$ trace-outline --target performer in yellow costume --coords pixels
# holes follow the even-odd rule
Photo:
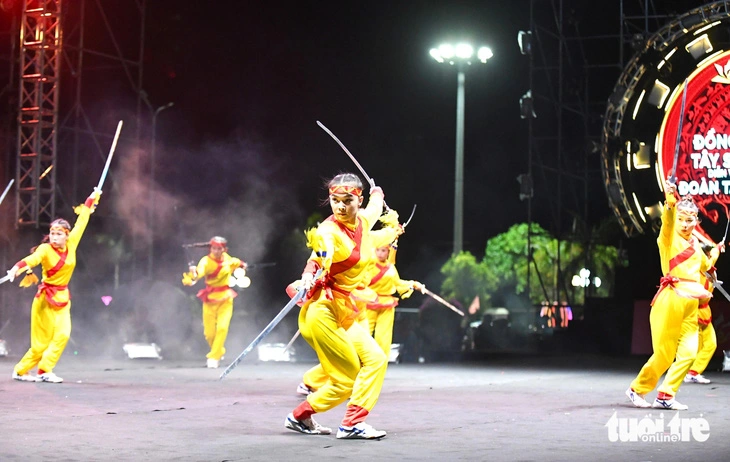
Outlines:
[[[376,262],[368,268],[369,287],[377,293],[378,299],[374,302],[367,304],[367,313],[369,329],[371,334],[387,356],[390,354],[395,316],[395,308],[400,300],[392,295],[397,292],[401,299],[410,297],[414,289],[421,290],[425,287],[418,281],[401,279],[395,266],[390,260],[390,254],[395,252],[390,245],[378,247],[375,252]]]
[[[362,183],[356,175],[346,173],[335,176],[328,184],[329,201],[333,214],[318,226],[312,254],[301,278],[303,286],[311,289],[299,315],[299,327],[303,337],[315,351],[327,377],[327,382],[293,410],[285,420],[286,428],[308,434],[330,434],[331,430],[316,423],[312,414],[329,410],[350,398],[345,415],[337,432],[337,438],[376,439],[386,436],[386,432],[376,430],[364,421],[378,400],[387,365],[387,358],[366,329],[356,322],[359,313],[351,297],[352,292],[363,285],[364,272],[378,244],[374,243],[370,231],[383,211],[384,195],[379,187],[372,187],[367,207],[363,209]],[[386,242],[391,242],[398,236],[394,229]],[[322,276],[315,281],[314,274],[321,269]]]
[[[225,345],[233,312],[233,302],[238,293],[229,287],[229,281],[234,271],[238,268],[246,268],[247,264],[239,258],[231,257],[227,252],[227,239],[216,235],[210,240],[209,254],[201,258],[197,266],[191,266],[188,273],[183,276],[183,284],[190,286],[204,277],[206,286],[197,293],[197,297],[203,302],[202,313],[204,336],[210,348],[207,354],[206,367],[211,368],[217,368],[226,350]]]
[[[75,208],[78,216],[73,228],[65,219],[56,219],[50,225],[49,234],[40,245],[33,250],[31,254],[14,265],[8,272],[12,279],[20,272],[27,270],[28,274],[21,283],[21,286],[27,286],[38,281],[30,270],[38,265],[42,266],[42,279],[32,304],[30,324],[30,348],[14,367],[12,378],[18,381],[60,383],[64,380],[53,372],[69,340],[71,331],[71,298],[68,288],[69,283],[76,265],[76,251],[91,214],[98,203],[101,191],[96,189],[83,205]],[[37,366],[37,377],[29,372]]]
[[[383,262],[391,266],[388,262],[389,255],[387,251],[392,244],[377,247],[375,254],[376,258],[371,260],[365,270],[362,284],[351,293],[351,298],[359,313],[357,320],[361,327],[370,333],[384,352],[387,360],[389,356],[392,333],[393,318],[391,315],[390,334],[384,331],[381,335],[388,335],[388,340],[378,341],[379,337],[373,336],[374,323],[377,322],[377,313],[372,318],[368,307],[372,306],[380,312],[384,301],[392,308],[398,303],[392,296],[392,301],[380,297],[373,284],[384,291],[390,290],[389,295],[393,293],[396,289],[385,289],[386,284],[380,282],[382,275],[373,282],[372,278],[378,276],[380,271],[378,265],[378,249],[386,249]],[[396,234],[401,234],[404,230],[398,222],[398,214],[392,209],[378,219],[383,223],[384,228],[371,232],[374,242],[386,242]],[[328,378],[320,363],[304,373],[303,380],[297,388],[297,393],[301,395],[309,395],[325,384]],[[291,286],[287,290],[291,297],[297,291]],[[412,283],[422,285],[413,281],[402,281],[406,284]],[[402,290],[407,293],[411,285]],[[381,323],[379,332],[385,329]],[[386,283],[391,279],[386,277]],[[387,342],[387,348],[382,346]],[[389,276],[392,276],[392,272],[388,272]]]
[[[698,342],[698,300],[711,298],[711,294],[700,282],[700,273],[709,269],[711,265],[692,233],[698,222],[698,208],[690,196],[685,196],[678,202],[676,196],[676,186],[670,182],[665,182],[665,202],[662,213],[662,224],[657,240],[663,274],[658,291],[653,300],[650,319],[653,353],[626,391],[626,395],[636,407],[651,407],[675,410],[685,410],[689,407],[679,403],[675,397],[681,383],[697,354]],[[658,390],[658,394],[653,404],[645,401],[645,395],[656,387],[659,379],[666,371],[666,375]]]
[[[712,322],[712,316],[711,309],[709,305],[710,299],[704,299],[699,301],[698,314],[699,336],[697,357],[691,366],[689,371],[685,377],[683,382],[690,383],[708,384],[712,382],[702,375],[710,361],[717,347],[717,340],[715,331]],[[701,274],[701,281],[709,292],[713,292],[714,286],[713,281],[717,280],[716,268],[714,266],[719,256],[718,248],[724,249],[724,241],[717,245],[719,246],[707,245],[702,246],[712,266],[706,273]],[[708,279],[708,274],[711,279]]]

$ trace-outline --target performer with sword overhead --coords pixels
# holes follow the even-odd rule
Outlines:
[[[42,278],[32,304],[30,326],[30,348],[14,367],[12,378],[17,381],[59,383],[64,380],[53,372],[70,338],[71,328],[71,298],[68,286],[76,265],[76,252],[91,215],[98,204],[122,126],[120,121],[102,174],[98,185],[84,203],[74,209],[78,216],[73,227],[64,219],[57,219],[51,222],[49,233],[40,245],[33,249],[31,254],[18,262],[7,272],[11,282],[19,272],[29,271],[20,286],[27,286],[37,281],[31,270],[40,264],[42,268]],[[30,373],[37,365],[37,376]]]
[[[382,337],[388,334],[384,329],[385,321],[381,322],[378,336],[373,336],[373,328],[378,317],[374,316],[371,320],[371,312],[367,307],[372,304],[378,304],[381,298],[377,289],[383,276],[379,276],[373,287],[373,278],[378,274],[379,270],[375,270],[377,261],[372,257],[364,272],[364,276],[360,286],[351,292],[350,297],[358,311],[356,323],[370,334],[382,349],[387,359],[390,353],[390,339],[386,347]],[[382,228],[371,233],[374,242],[384,243],[378,249],[391,247],[388,241],[401,234],[405,226],[398,223],[398,213],[392,209],[378,219],[383,224]],[[297,394],[304,395],[309,395],[324,385],[329,378],[320,363],[305,372],[302,382],[297,386]],[[287,287],[287,293],[292,297],[296,292],[298,281]],[[396,270],[387,261],[387,252],[384,263],[389,269]],[[409,295],[412,289],[410,284],[408,288],[404,288],[403,293]],[[366,361],[371,357],[363,353],[361,360]],[[390,282],[390,271],[388,277],[382,283]],[[419,285],[419,288],[423,286],[415,281],[409,281]],[[390,336],[392,340],[392,321]],[[389,291],[387,295],[391,295],[394,291]],[[308,234],[315,232],[315,230],[310,230]],[[370,367],[364,363],[362,367]],[[376,249],[374,257],[378,253]],[[298,330],[294,338],[299,334]]]
[[[698,223],[698,208],[691,196],[684,196],[678,201],[676,183],[676,172],[683,123],[687,86],[686,80],[684,86],[673,166],[670,175],[664,185],[665,200],[661,217],[661,226],[657,240],[663,276],[660,280],[659,289],[651,303],[650,323],[653,353],[625,393],[634,406],[644,408],[652,407],[673,410],[685,410],[689,407],[678,402],[675,397],[682,382],[697,354],[698,344],[698,300],[708,299],[713,295],[700,283],[700,275],[712,266],[696,238],[692,234]],[[652,404],[647,401],[644,396],[656,387],[662,375],[666,376],[659,386],[657,396]]]
[[[197,292],[197,297],[203,302],[202,307],[203,332],[210,349],[206,356],[206,367],[211,368],[218,368],[221,360],[226,351],[225,344],[233,312],[233,306],[234,298],[239,294],[229,286],[232,278],[238,278],[242,271],[245,273],[239,277],[244,280],[247,264],[243,260],[230,256],[227,252],[227,239],[216,235],[209,242],[209,253],[201,258],[197,266],[189,266],[189,272],[184,274],[182,281],[185,286],[192,286],[200,279],[205,278],[206,287]]]
[[[327,382],[292,411],[284,421],[287,428],[307,434],[329,434],[331,430],[316,423],[311,417],[316,413],[324,412],[350,399],[345,415],[337,432],[337,439],[377,439],[386,436],[386,432],[377,430],[364,421],[377,402],[383,382],[388,359],[368,331],[356,322],[358,312],[351,298],[351,292],[361,286],[365,269],[378,243],[374,242],[371,230],[382,212],[384,195],[380,187],[371,187],[370,199],[366,208],[361,209],[363,188],[362,182],[356,175],[345,173],[336,176],[328,182],[329,200],[333,214],[318,226],[312,243],[313,251],[301,278],[302,286],[310,289],[309,297],[300,310],[299,323],[300,333],[315,351],[327,377]],[[391,242],[398,236],[395,229],[385,240]],[[316,281],[313,276],[320,268],[324,273]]]

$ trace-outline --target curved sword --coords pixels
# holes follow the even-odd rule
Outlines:
[[[411,221],[414,215],[417,205],[418,204],[414,204],[414,206],[410,215],[410,216],[403,226],[403,228],[407,227],[408,225]]]
[[[337,137],[323,124],[319,121],[315,122],[337,142],[344,151],[350,158],[365,178],[372,188],[375,186],[374,182],[357,160]]]

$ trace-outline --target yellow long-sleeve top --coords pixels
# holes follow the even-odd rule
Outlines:
[[[710,251],[709,262],[711,266],[706,272],[701,273],[700,277],[700,281],[708,292],[712,293],[714,289],[714,285],[713,281],[717,281],[717,274],[714,265],[719,257],[719,249],[715,247]],[[712,313],[709,305],[710,299],[702,299],[699,301],[698,312],[698,323],[703,326],[709,325],[712,321]],[[712,279],[707,278],[708,274]]]
[[[397,292],[402,298],[406,298],[411,295],[415,281],[405,280],[401,279],[395,266],[388,262],[384,263],[376,262],[367,269],[367,277],[370,281],[369,287],[376,292],[378,297],[376,302],[368,303],[367,308],[375,310],[393,308],[398,305],[398,299],[392,295]]]
[[[702,250],[696,238],[692,236],[689,240],[682,237],[675,229],[676,207],[676,197],[672,194],[667,194],[661,218],[662,223],[657,242],[660,255],[661,267],[664,275],[661,279],[658,294],[667,287],[671,287],[680,297],[700,299],[712,297],[710,292],[706,290],[700,282],[700,274],[711,267],[708,259]],[[652,305],[656,299],[655,295]]]
[[[367,207],[359,211],[354,225],[340,223],[332,215],[318,226],[312,245],[313,251],[303,273],[314,273],[319,269],[323,269],[323,274],[309,295],[310,299],[317,290],[321,289],[348,297],[349,308],[356,309],[349,297],[353,290],[366,287],[365,270],[374,256],[374,248],[394,242],[398,231],[394,228],[385,228],[376,232],[370,232],[382,212],[384,203],[382,194],[376,193],[370,196]]]
[[[234,270],[244,266],[244,262],[238,258],[232,257],[224,251],[220,260],[215,260],[212,256],[208,255],[201,258],[196,268],[197,279],[205,278],[206,287],[198,292],[196,296],[204,302],[222,302],[236,297],[237,293],[229,287],[229,280]]]
[[[40,264],[42,268],[42,279],[35,297],[45,296],[49,305],[55,309],[60,309],[68,305],[70,298],[70,293],[67,287],[70,281],[76,265],[76,251],[82,236],[87,226],[92,209],[86,205],[78,206],[79,214],[75,223],[69,234],[65,247],[61,249],[53,247],[50,243],[44,243],[39,245],[32,254],[24,258],[15,265],[21,269],[26,266],[33,268]]]

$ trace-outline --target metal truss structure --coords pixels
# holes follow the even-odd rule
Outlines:
[[[56,190],[55,183],[56,173],[59,102],[60,59],[62,51],[62,0],[25,0],[23,7],[20,29],[20,42],[19,90],[17,118],[16,201],[16,222],[18,226],[38,226],[42,224],[49,224],[55,216],[56,206]]]
[[[646,40],[654,31],[662,28],[675,13],[668,11],[659,12],[652,0],[619,0],[596,5],[578,0],[530,0],[530,29],[519,34],[520,47],[530,63],[528,91],[520,101],[522,117],[528,120],[528,169],[518,180],[521,184],[521,198],[527,201],[528,224],[534,221],[549,225],[550,232],[560,240],[580,243],[588,248],[599,239],[605,228],[610,229],[611,220],[603,213],[606,196],[600,160],[603,147],[603,121],[614,113],[610,108],[621,104],[612,91],[632,56],[647,45]],[[564,267],[558,247],[556,277],[552,282],[540,281],[546,299],[561,299],[569,293],[566,276],[575,269]],[[626,229],[625,222],[617,213],[621,227]],[[676,28],[665,31],[667,35],[677,32]],[[527,256],[531,262],[532,248]],[[528,271],[528,291],[531,282]],[[609,196],[608,205],[614,209]]]

